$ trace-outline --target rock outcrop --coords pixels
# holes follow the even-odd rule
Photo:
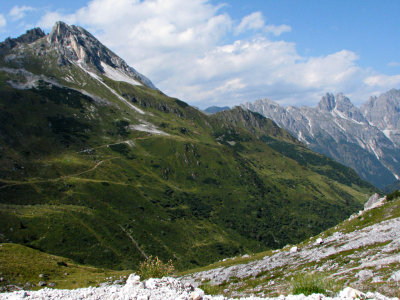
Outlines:
[[[90,33],[81,27],[74,25],[70,26],[63,22],[59,21],[53,27],[50,33],[47,37],[48,42],[56,47],[60,56],[58,60],[59,65],[65,64],[72,61],[90,70],[94,68],[112,79],[122,79],[121,81],[129,81],[130,78],[153,89],[156,89],[152,82],[147,78],[128,65],[124,60],[119,57],[106,47]]]

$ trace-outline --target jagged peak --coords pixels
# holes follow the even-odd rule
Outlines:
[[[0,43],[0,52],[9,50],[21,43],[25,43],[29,44],[34,42],[37,40],[46,36],[42,29],[38,28],[32,28],[34,29],[27,30],[25,34],[23,34],[17,38],[8,38],[3,42]]]
[[[75,38],[75,39],[80,38],[89,38],[94,41],[95,41],[100,44],[100,42],[91,34],[83,28],[79,26],[73,25],[69,25],[62,21],[57,21],[49,34],[48,37],[49,42],[54,43],[58,43],[62,41],[62,39],[71,37],[72,36],[76,37]]]
[[[267,104],[274,106],[278,106],[280,105],[276,102],[268,98],[264,98],[262,99],[257,100],[255,101],[260,103]]]
[[[335,96],[331,93],[325,93],[327,94],[323,96],[318,104],[317,108],[320,110],[327,111],[332,111],[336,106],[336,101]]]
[[[339,102],[343,103],[347,103],[352,105],[351,100],[342,93],[341,92],[337,94],[336,94],[335,98],[337,105]]]
[[[112,74],[125,79],[122,81],[131,82],[135,81],[139,84],[143,84],[153,89],[157,89],[150,80],[130,66],[122,59],[106,47],[96,38],[90,33],[81,27],[73,25],[69,25],[61,21],[56,22],[47,38],[49,43],[53,44],[58,50],[60,54],[59,62],[70,61],[75,62],[84,67],[92,70],[97,69],[100,73],[108,75]],[[111,76],[111,79],[119,79]]]

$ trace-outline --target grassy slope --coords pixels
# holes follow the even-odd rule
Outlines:
[[[143,258],[130,238],[134,238],[145,253],[167,259],[172,258],[178,268],[193,267],[245,252],[253,252],[297,242],[336,223],[358,209],[372,189],[362,184],[333,181],[320,172],[313,172],[311,167],[272,148],[262,141],[259,130],[251,130],[235,125],[234,136],[231,126],[225,127],[185,103],[144,87],[135,87],[103,78],[104,82],[147,113],[142,115],[131,109],[106,88],[75,66],[54,67],[54,56],[46,56],[44,65],[32,54],[15,65],[36,73],[55,77],[65,85],[75,89],[82,89],[104,100],[94,100],[74,90],[42,84],[39,89],[15,90],[7,84],[8,80],[25,80],[19,76],[0,71],[0,87],[1,91],[0,118],[2,132],[0,139],[0,241],[18,243],[95,266],[134,269]],[[138,124],[147,120],[170,135],[164,136],[129,130],[128,125]],[[275,141],[294,143],[288,135],[267,124],[273,131],[262,135],[264,139],[269,136]],[[333,175],[342,172],[335,166],[327,166]],[[75,81],[64,81],[67,74]],[[234,146],[227,142],[235,140]]]
[[[4,243],[0,245],[0,267],[3,279],[0,283],[0,287],[12,284],[22,287],[34,289],[40,288],[36,285],[41,281],[49,283],[54,283],[56,288],[65,289],[70,289],[88,286],[94,286],[103,282],[117,280],[121,277],[127,276],[130,272],[128,271],[116,271],[80,265],[69,259],[44,253],[21,245]],[[40,273],[46,275],[44,278],[39,277]],[[30,283],[29,287],[25,284]],[[35,287],[31,286],[33,283]]]
[[[400,266],[398,262],[383,263],[379,266],[369,268],[377,278],[382,278],[374,283],[371,278],[364,282],[358,280],[357,273],[361,270],[357,267],[361,262],[370,261],[360,257],[367,251],[371,257],[380,252],[382,244],[377,243],[369,246],[336,253],[316,262],[310,263],[306,261],[294,262],[290,264],[251,276],[242,280],[235,277],[218,285],[212,285],[205,281],[201,287],[208,293],[230,295],[236,292],[243,293],[248,295],[260,292],[270,296],[276,296],[282,294],[287,294],[291,292],[291,281],[293,277],[303,276],[308,273],[318,276],[331,286],[330,290],[337,292],[347,286],[354,287],[363,291],[378,291],[388,296],[399,297],[398,283],[388,279]],[[296,245],[300,249],[306,248],[311,249],[317,247],[313,244],[319,238],[325,239],[339,232],[345,234],[388,220],[400,217],[400,197],[377,208],[365,212],[360,216],[347,220],[317,235]],[[254,254],[247,257],[236,257],[215,263],[211,265],[182,272],[178,275],[183,276],[199,272],[207,271],[221,267],[226,268],[259,260],[275,255],[280,252],[287,251],[293,246],[289,245],[277,251],[266,251]],[[325,263],[331,267],[319,270]],[[318,272],[313,271],[318,268]]]

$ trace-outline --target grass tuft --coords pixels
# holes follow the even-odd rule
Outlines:
[[[170,260],[166,263],[160,260],[157,256],[153,258],[152,256],[149,256],[148,259],[140,263],[139,270],[139,274],[142,280],[144,280],[150,278],[161,278],[172,274],[176,271],[173,265],[171,260]]]
[[[297,276],[293,279],[292,288],[292,293],[295,295],[304,294],[306,297],[315,293],[322,294],[326,295],[328,291],[328,287],[330,284],[330,282],[320,276],[314,274],[308,273],[310,274],[301,274]]]

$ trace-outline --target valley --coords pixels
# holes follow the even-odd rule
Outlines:
[[[0,250],[1,285],[4,291],[31,283],[28,288],[38,289],[37,277],[45,273],[56,288],[74,288],[100,284],[105,281],[123,283],[131,272],[138,272],[140,263],[150,256],[166,261],[170,260],[179,272],[192,272],[182,279],[195,285],[204,278],[209,288],[230,296],[250,295],[259,284],[269,295],[278,296],[277,288],[286,285],[277,281],[276,288],[267,288],[265,282],[283,271],[281,265],[270,270],[261,265],[257,274],[238,276],[234,267],[228,271],[219,268],[226,276],[214,281],[213,273],[194,273],[193,268],[204,268],[228,257],[239,257],[226,263],[248,262],[261,256],[283,259],[288,272],[299,272],[303,269],[314,270],[302,256],[312,253],[310,241],[320,234],[325,241],[316,251],[332,251],[324,246],[335,244],[330,229],[342,230],[338,224],[360,210],[377,188],[360,178],[354,170],[309,149],[292,134],[260,114],[238,107],[208,115],[178,99],[167,96],[148,79],[131,67],[83,28],[58,21],[48,35],[36,28],[16,39],[9,39],[0,44]],[[397,218],[397,201],[387,205],[396,212],[392,217],[383,217],[375,222]],[[288,244],[295,245],[306,252],[291,253]],[[397,227],[390,228],[378,225],[377,230],[395,231]],[[245,271],[254,268],[252,264],[240,266]],[[321,255],[320,261],[331,260],[330,255]],[[293,258],[299,259],[299,264],[290,264]],[[387,281],[388,274],[382,273],[380,277]],[[388,244],[389,238],[376,243]]]

